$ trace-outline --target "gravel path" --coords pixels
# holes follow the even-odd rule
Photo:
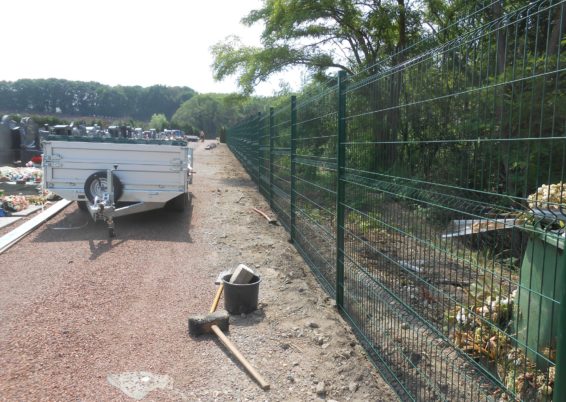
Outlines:
[[[287,241],[288,236],[282,227],[270,225],[250,208],[254,206],[269,212],[269,208],[239,164],[224,145],[209,151],[200,143],[196,146],[192,209],[182,214],[160,210],[118,219],[116,228],[117,237],[109,242],[104,224],[93,222],[73,204],[0,257],[0,400],[98,401],[107,400],[150,400],[225,401],[234,400],[307,401],[312,400],[389,401],[397,398],[366,359],[363,350],[321,289],[296,251]],[[209,311],[215,292],[214,279],[220,271],[234,267],[243,262],[259,271],[262,278],[259,309],[253,314],[232,317],[228,336],[271,385],[271,391],[262,391],[213,336],[207,335],[193,339],[187,335],[187,317]]]

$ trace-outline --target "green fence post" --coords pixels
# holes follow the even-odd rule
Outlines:
[[[295,231],[296,211],[296,195],[295,191],[296,181],[296,165],[295,161],[296,155],[296,124],[297,120],[296,101],[296,96],[292,96],[291,99],[291,195],[290,193],[291,199],[290,223],[291,227],[291,241],[295,243],[296,235]]]
[[[562,286],[559,295],[559,312],[557,338],[557,355],[555,369],[556,367],[553,395],[553,402],[561,402],[566,400],[566,331],[563,329],[566,328],[566,286]],[[560,271],[561,281],[562,284],[566,283],[566,266],[563,266]]]
[[[261,194],[261,152],[260,148],[261,144],[261,133],[262,125],[261,112],[258,112],[257,117],[257,122],[255,130],[255,140],[257,145],[255,149],[256,153],[255,157],[255,161],[257,165],[257,182],[258,190]]]
[[[274,108],[270,106],[269,113],[269,203],[272,210],[273,208],[273,152],[274,120]]]
[[[345,98],[345,85],[346,73],[341,70],[338,75],[338,86],[337,90],[338,100],[338,111],[337,156],[337,167],[336,171],[337,179],[336,212],[336,304],[341,309],[343,308],[344,298],[344,231],[345,213],[344,209],[345,197],[345,188],[343,179],[345,171],[345,139],[346,141],[345,120],[346,107]]]

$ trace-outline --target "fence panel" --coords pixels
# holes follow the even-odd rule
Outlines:
[[[277,213],[279,222],[290,232],[291,226],[291,109],[289,100],[285,106],[280,108],[273,113],[272,142],[273,142],[272,155],[272,198],[273,210]]]
[[[252,117],[232,128],[228,132],[227,139],[228,145],[232,151],[240,161],[254,182],[259,184],[259,162],[260,158],[259,145],[259,136],[261,124],[261,116],[257,115]]]
[[[270,198],[270,165],[271,161],[270,134],[270,115],[266,113],[261,115],[258,124],[258,160],[259,190],[261,194],[269,200]]]
[[[294,244],[310,265],[330,294],[334,294],[336,273],[335,267],[336,231],[336,159],[337,149],[336,134],[337,130],[336,85],[322,88],[319,92],[304,94],[297,99],[296,113],[297,117],[296,123],[295,154],[295,190],[296,200],[295,237]]]
[[[556,284],[562,244],[554,234],[542,231],[550,227],[528,208],[528,198],[539,186],[562,182],[564,163],[564,116],[556,113],[561,60],[554,54],[548,54],[550,25],[554,14],[550,3],[540,3],[535,7],[528,7],[482,27],[436,49],[370,77],[351,77],[347,92],[345,194],[345,264],[344,309],[385,363],[405,398],[419,400],[491,400],[494,396],[525,399],[546,398],[553,385],[557,316],[553,319],[551,311],[558,311]]]

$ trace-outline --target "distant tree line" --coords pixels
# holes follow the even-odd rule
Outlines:
[[[197,93],[189,87],[171,87],[156,85],[146,88],[139,86],[110,86],[94,82],[71,81],[60,79],[22,79],[13,82],[5,81],[0,81],[0,111],[7,112],[72,116],[109,116],[119,118],[129,117],[138,120],[149,121],[152,115],[156,113],[162,113],[170,119],[183,102],[188,100]]]
[[[5,113],[11,114],[16,121],[25,116],[32,116],[35,121],[41,124],[67,124],[73,121],[78,124],[125,125],[156,128],[160,130],[167,128],[181,129],[190,134],[198,134],[202,129],[209,138],[220,135],[223,127],[228,127],[245,118],[263,111],[269,103],[267,98],[245,96],[233,94],[198,94],[189,87],[169,87],[157,85],[146,88],[138,86],[109,86],[94,82],[85,82],[56,79],[23,79],[14,82],[0,81],[0,114]]]

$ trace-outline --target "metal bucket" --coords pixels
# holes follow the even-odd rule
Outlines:
[[[521,268],[520,285],[518,295],[517,312],[517,338],[521,345],[526,345],[525,350],[526,355],[534,361],[540,369],[546,369],[549,361],[541,356],[545,351],[549,352],[556,349],[559,330],[559,306],[557,302],[560,292],[563,286],[562,277],[559,273],[566,263],[566,255],[564,251],[564,239],[534,226],[525,251]]]
[[[257,309],[259,290],[259,285],[261,281],[260,277],[256,275],[253,276],[250,283],[246,284],[234,284],[229,282],[231,274],[227,274],[222,279],[224,287],[224,307],[230,314],[249,314]]]

